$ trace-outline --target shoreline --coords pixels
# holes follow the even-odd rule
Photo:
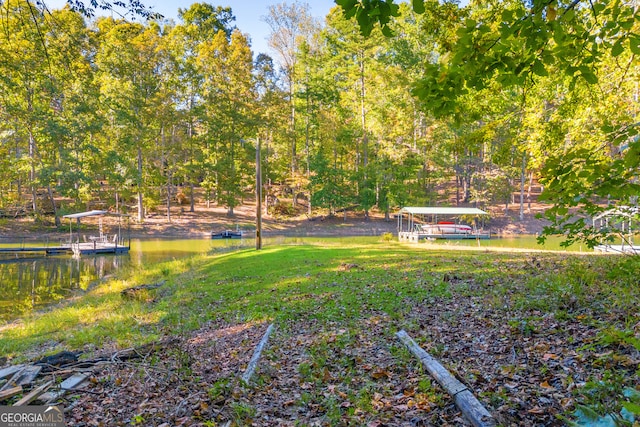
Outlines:
[[[236,209],[234,217],[227,217],[225,208],[197,206],[195,212],[173,211],[170,222],[165,215],[156,213],[146,216],[143,223],[137,223],[132,217],[130,225],[130,237],[135,239],[158,238],[186,238],[207,237],[213,231],[240,230],[251,234],[255,233],[255,206],[244,205]],[[387,222],[382,213],[372,212],[369,219],[365,220],[361,212],[350,212],[346,215],[306,217],[306,215],[288,218],[280,218],[269,215],[262,215],[263,237],[281,236],[300,237],[363,236],[397,232],[397,222],[393,217]],[[57,240],[66,238],[69,234],[69,225],[64,223],[57,229],[53,223],[53,217],[37,223],[31,218],[5,219],[0,221],[0,243],[9,240]],[[540,234],[547,222],[536,218],[537,213],[544,211],[543,207],[538,206],[526,214],[521,222],[517,212],[510,211],[505,214],[503,209],[493,209],[487,227],[493,234],[501,236],[514,235],[531,235]],[[98,230],[98,220],[83,220],[81,233],[90,234]],[[118,226],[113,217],[105,217],[105,227],[111,235]],[[122,236],[129,238],[127,227],[122,225]]]

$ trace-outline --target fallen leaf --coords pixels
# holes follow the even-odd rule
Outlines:
[[[371,375],[374,379],[391,378],[391,374],[387,371],[381,368],[376,369]]]
[[[541,387],[548,390],[556,390],[555,387],[551,386],[548,382],[549,381],[545,381],[541,383],[540,386]]]

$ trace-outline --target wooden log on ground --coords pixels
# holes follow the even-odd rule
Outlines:
[[[2,391],[0,391],[0,402],[6,400],[23,392],[23,390],[22,386],[14,386],[16,387],[9,388]]]
[[[249,382],[254,372],[260,357],[261,353],[263,349],[266,345],[269,337],[275,325],[270,324],[265,333],[263,337],[257,347],[255,348],[254,353],[244,373],[241,378],[245,383]]]
[[[27,405],[37,398],[47,390],[53,383],[53,381],[48,381],[48,382],[38,387],[23,397],[17,402],[12,406],[22,406]]]
[[[396,335],[399,340],[418,358],[426,369],[436,380],[454,399],[456,405],[471,424],[476,427],[492,427],[496,425],[496,421],[486,409],[475,397],[467,387],[454,377],[435,359],[425,351],[402,329]]]

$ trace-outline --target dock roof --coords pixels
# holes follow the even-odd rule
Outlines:
[[[488,213],[480,209],[476,208],[447,207],[403,207],[400,211],[401,215],[403,213],[425,215],[489,215]]]
[[[108,213],[108,211],[100,210],[93,210],[89,211],[71,214],[65,215],[64,214],[63,218],[75,219],[82,218],[90,216],[96,216],[103,215]]]

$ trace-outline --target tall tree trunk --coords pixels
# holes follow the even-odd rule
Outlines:
[[[35,164],[35,154],[36,150],[35,143],[35,139],[31,130],[29,130],[29,147],[30,167],[30,171],[29,175],[31,188],[32,204],[32,208],[34,215],[37,213],[37,195],[35,181],[36,177]]]
[[[137,199],[138,217],[138,221],[141,222],[144,220],[144,207],[143,203],[142,182],[143,161],[142,154],[142,148],[138,145],[137,152],[137,166],[138,178]]]
[[[163,152],[161,165],[166,165],[166,203],[167,221],[171,224],[171,200],[172,174],[166,154],[165,150],[166,146],[166,139],[165,135],[164,126],[162,126],[161,131],[161,144],[163,148]],[[175,131],[172,131],[172,146],[174,142]]]
[[[366,124],[366,113],[365,98],[366,94],[365,81],[365,67],[364,58],[361,57],[360,66],[360,78],[361,88],[360,92],[361,104],[361,120],[363,136],[362,139],[362,152],[363,176],[365,185],[367,185],[367,176],[368,172],[367,168],[368,164],[368,136]],[[369,209],[365,209],[364,216],[365,221],[369,220]]]
[[[193,166],[192,168],[189,181],[190,189],[190,212],[195,212],[195,189],[193,171]],[[189,127],[189,138],[191,150],[191,154],[190,159],[191,165],[193,165],[193,125],[190,120]]]
[[[525,189],[526,169],[526,153],[523,153],[522,157],[522,161],[520,189],[520,211],[519,215],[520,221],[524,221],[524,193]]]
[[[58,215],[57,209],[52,189],[50,184],[48,184],[47,187],[49,199],[52,206],[54,216],[54,220],[56,227],[60,227],[61,225],[60,219]]]
[[[310,110],[309,91],[307,87],[306,94],[306,106],[305,131],[305,144],[306,166],[306,175],[308,182],[310,179],[310,121]],[[308,207],[307,212],[310,217],[312,213],[311,200],[311,189],[309,189],[308,196]]]
[[[294,99],[294,84],[293,80],[294,76],[293,68],[290,72],[289,93],[291,108],[290,123],[291,139],[291,173],[292,187],[294,187],[294,195],[292,204],[295,209],[297,199],[296,194],[296,180],[297,160],[296,162],[297,154],[295,125],[296,123],[295,104]]]
[[[529,174],[528,186],[527,191],[527,196],[528,212],[531,213],[531,196],[533,181],[533,172],[532,170]]]

